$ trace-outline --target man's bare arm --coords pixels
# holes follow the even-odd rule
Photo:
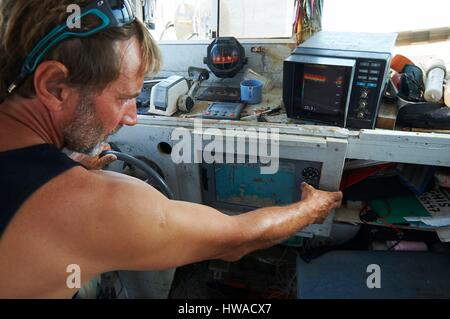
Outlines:
[[[91,235],[93,243],[89,249],[95,258],[96,262],[100,262],[99,268],[103,271],[118,269],[141,270],[152,270],[169,268],[209,259],[236,260],[249,252],[271,246],[293,235],[300,229],[325,218],[332,209],[340,205],[341,194],[318,191],[308,185],[304,186],[301,202],[284,207],[270,207],[233,217],[224,214],[210,207],[192,203],[168,200],[156,190],[140,181],[126,180],[119,183],[115,182],[110,187],[111,195],[103,210],[96,213],[103,221],[102,229]]]
[[[229,252],[228,259],[233,260],[239,259],[244,255],[256,250],[270,247],[287,239],[302,229],[311,224],[323,222],[325,219],[334,208],[338,208],[341,204],[342,196],[342,192],[328,192],[317,190],[304,182],[302,185],[302,201],[283,207],[270,207],[260,209],[244,214],[235,217],[238,221],[240,228],[248,230],[248,234],[236,250]]]

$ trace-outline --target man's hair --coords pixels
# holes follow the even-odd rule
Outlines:
[[[161,64],[161,57],[160,52],[150,34],[143,24],[136,19],[133,23],[119,28],[108,28],[86,38],[71,38],[63,41],[49,51],[44,57],[42,61],[51,60],[59,61],[69,69],[67,84],[76,88],[100,91],[119,77],[123,61],[118,48],[117,42],[136,38],[140,46],[142,55],[141,70],[143,74],[158,72]],[[56,26],[66,22],[72,12],[66,12],[69,4],[76,4],[82,8],[94,0],[0,0],[0,104],[9,96],[7,89],[19,74],[23,63],[38,42]],[[13,93],[28,98],[35,95],[33,80],[33,73]],[[85,16],[81,21],[83,28],[97,24],[96,17]]]

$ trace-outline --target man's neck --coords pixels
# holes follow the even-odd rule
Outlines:
[[[62,130],[57,127],[50,111],[36,98],[27,99],[19,97],[14,97],[9,99],[0,105],[0,150],[14,149],[39,144],[53,144],[59,148],[63,148],[63,143]]]

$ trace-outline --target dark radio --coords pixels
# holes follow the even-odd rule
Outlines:
[[[389,78],[390,63],[397,36],[395,33],[359,33],[319,32],[295,49],[291,56],[284,61],[283,89],[283,101],[289,118],[297,119],[303,122],[328,125],[358,129],[370,129],[374,128],[384,90]]]

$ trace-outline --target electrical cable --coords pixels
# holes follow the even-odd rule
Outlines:
[[[397,227],[393,224],[387,221],[384,217],[369,209],[369,208],[367,204],[360,210],[359,215],[359,217],[362,222],[367,225],[370,225],[369,222],[373,222],[380,221],[387,226],[395,231],[396,234],[398,239],[396,243],[395,243],[386,250],[391,250],[397,246],[403,239],[404,233]],[[388,216],[392,215],[391,214],[391,210],[390,205],[388,201],[384,201],[387,206],[388,212]]]

